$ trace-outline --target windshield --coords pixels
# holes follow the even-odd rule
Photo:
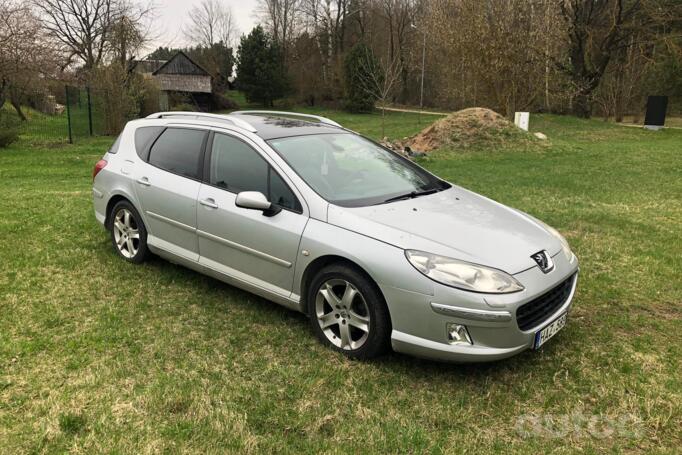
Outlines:
[[[422,192],[449,188],[448,184],[436,178],[409,161],[355,134],[343,133],[298,136],[269,140],[270,144],[289,164],[307,184],[326,200],[341,206],[352,207],[379,204],[393,198]]]

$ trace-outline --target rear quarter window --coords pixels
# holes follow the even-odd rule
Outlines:
[[[107,153],[110,154],[115,154],[118,152],[120,145],[121,140],[123,133],[120,133],[110,148]]]
[[[144,161],[148,161],[149,149],[151,144],[166,127],[160,126],[151,126],[149,127],[140,127],[135,132],[135,147],[137,155]]]

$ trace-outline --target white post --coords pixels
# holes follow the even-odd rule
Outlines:
[[[515,112],[515,115],[514,122],[516,126],[525,131],[528,131],[529,127],[529,112]]]

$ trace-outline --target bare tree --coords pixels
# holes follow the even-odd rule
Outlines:
[[[0,109],[8,98],[10,102],[22,120],[26,120],[21,108],[21,97],[31,91],[38,90],[40,85],[56,65],[59,53],[47,39],[36,16],[31,8],[24,3],[18,3],[11,0],[0,0]]]
[[[391,60],[390,56],[383,64],[381,62],[377,63],[369,48],[366,48],[365,56],[360,61],[359,82],[363,91],[369,96],[375,99],[379,105],[382,113],[381,125],[383,138],[385,135],[385,110],[395,92],[396,92],[400,85],[402,69],[399,56],[395,55]]]
[[[317,99],[336,100],[346,95],[340,90],[344,56],[357,42],[363,42],[392,63],[397,57],[401,69],[400,90],[392,99],[407,102],[419,99],[423,42],[426,56],[425,103],[451,109],[473,106],[485,106],[510,116],[517,110],[572,111],[580,115],[589,115],[590,102],[601,96],[600,105],[606,110],[606,100],[618,118],[642,105],[644,83],[654,83],[656,90],[669,91],[666,87],[675,87],[676,64],[662,64],[677,61],[670,47],[679,46],[682,0],[259,0],[261,18],[266,28],[284,50],[288,72],[294,75],[298,95],[312,103]],[[670,36],[669,44],[661,42]],[[672,75],[669,80],[661,75]]]
[[[392,62],[395,58],[399,59],[401,68],[401,82],[404,88],[407,86],[407,68],[406,64],[407,56],[407,39],[410,34],[412,24],[414,23],[417,5],[415,0],[379,0],[380,7],[385,19],[387,28],[389,53],[389,58]]]
[[[217,43],[221,43],[230,47],[238,34],[238,30],[234,22],[232,11],[226,4],[222,3],[218,0],[204,0],[198,5],[193,7],[189,13],[190,18],[189,23],[184,30],[185,37],[193,43],[206,47],[210,47]]]
[[[339,58],[345,49],[346,40],[347,18],[352,14],[351,7],[351,0],[301,0],[301,10],[304,21],[305,30],[315,38],[316,45],[322,64],[321,70],[322,84],[325,88],[326,95],[332,95],[334,88],[339,84],[334,84],[335,77],[334,70],[338,68]]]
[[[512,116],[516,110],[525,109],[543,96],[545,82],[552,75],[546,73],[548,54],[554,50],[545,43],[549,36],[541,24],[547,20],[539,10],[541,0],[471,1],[449,0],[434,0],[429,5],[421,27],[429,36],[430,71],[437,92],[432,94],[447,101],[448,105],[458,109],[471,106],[486,106]]]
[[[264,22],[265,28],[279,44],[282,50],[283,56],[283,63],[286,64],[289,50],[289,46],[293,36],[296,31],[300,10],[300,0],[259,0],[258,12]]]
[[[127,62],[133,59],[136,54],[147,44],[152,40],[151,29],[152,22],[155,17],[155,9],[153,3],[133,3],[129,0],[119,0],[117,11],[110,25],[110,30],[108,34],[108,50],[113,60],[119,61],[124,68],[127,66]]]
[[[662,39],[662,35],[657,33],[668,24],[678,22],[682,11],[679,0],[560,0],[561,11],[568,33],[568,64],[559,65],[570,78],[576,93],[573,108],[574,114],[581,117],[590,117],[592,98],[613,58],[626,55],[624,50],[640,43],[640,40],[651,43]]]
[[[90,71],[98,66],[106,59],[114,44],[114,52],[119,54],[123,45],[126,55],[130,49],[141,46],[145,41],[148,30],[144,28],[144,21],[153,14],[153,5],[145,5],[127,0],[32,0],[41,17],[43,25],[55,41],[59,42],[66,50],[68,54],[67,64],[77,60],[82,61],[85,71]]]
[[[574,108],[574,113],[581,117],[590,117],[591,113],[590,105],[592,94],[596,90],[607,67],[612,54],[625,37],[625,24],[631,20],[641,7],[641,1],[637,0],[626,4],[626,0],[562,0],[560,4],[563,17],[566,23],[569,40],[568,46],[569,64],[562,67],[574,83],[576,92]]]
[[[75,58],[82,61],[86,70],[91,70],[100,64],[105,55],[108,33],[118,6],[118,0],[34,0],[34,4],[41,13],[44,26],[56,40],[66,47],[69,53],[69,60]]]

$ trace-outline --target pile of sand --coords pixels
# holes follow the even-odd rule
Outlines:
[[[444,147],[462,147],[466,148],[476,145],[487,145],[502,144],[506,142],[519,140],[526,141],[534,139],[529,134],[519,129],[511,122],[499,114],[489,109],[481,108],[468,108],[451,114],[444,118],[437,121],[407,141],[405,145],[415,151],[427,152]]]

